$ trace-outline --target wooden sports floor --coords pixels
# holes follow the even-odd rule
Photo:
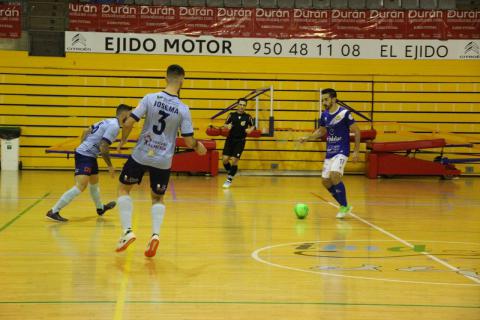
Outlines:
[[[73,172],[57,171],[24,171],[17,173],[0,172],[0,319],[338,319],[447,319],[480,320],[480,178],[472,178],[444,181],[434,178],[416,178],[369,180],[361,176],[345,176],[349,201],[354,205],[353,214],[342,221],[335,219],[336,210],[318,177],[271,177],[237,176],[230,190],[222,190],[223,177],[172,176],[166,200],[167,210],[157,256],[152,259],[145,258],[143,252],[150,235],[150,201],[147,181],[134,191],[134,229],[138,239],[125,253],[117,254],[114,250],[121,232],[117,208],[98,218],[87,190],[62,211],[62,215],[70,219],[68,223],[47,222],[45,215],[61,194],[73,185]],[[117,181],[101,173],[101,191],[104,202],[116,199]],[[311,207],[306,220],[297,220],[292,209],[299,201]]]

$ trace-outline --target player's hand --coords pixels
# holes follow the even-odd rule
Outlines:
[[[199,141],[197,141],[197,145],[195,149],[196,153],[200,155],[205,155],[207,152],[207,150],[205,146]]]
[[[359,159],[359,151],[354,151],[352,158],[353,163],[356,163]]]
[[[115,178],[115,168],[113,166],[109,166],[108,169],[109,173],[112,178]]]
[[[307,141],[308,139],[308,137],[302,137],[298,139],[298,141],[299,143],[303,143]]]

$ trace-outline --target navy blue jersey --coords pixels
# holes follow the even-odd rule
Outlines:
[[[327,132],[327,148],[326,159],[331,158],[338,154],[342,154],[348,157],[350,152],[350,127],[355,121],[350,111],[340,106],[336,113],[330,114],[328,110],[323,112],[319,121],[319,126],[326,128]]]

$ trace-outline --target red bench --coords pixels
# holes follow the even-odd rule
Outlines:
[[[209,173],[213,176],[218,175],[218,170],[219,154],[216,150],[216,142],[213,140],[198,140],[203,143],[207,150],[207,154],[203,156],[198,155],[195,151],[188,149],[183,138],[177,138],[176,146],[177,150],[173,158],[171,170],[173,172]]]
[[[415,158],[415,154],[422,149],[437,148],[442,148],[448,145],[444,139],[433,139],[431,140],[425,140],[407,141],[393,142],[373,143],[367,144],[367,148],[370,149],[367,158],[366,173],[367,177],[374,179],[380,176],[409,175],[432,175],[441,176],[446,178],[460,175],[461,171],[457,169],[451,164],[443,164],[440,162],[431,161]],[[394,152],[405,152],[405,154],[398,154]]]

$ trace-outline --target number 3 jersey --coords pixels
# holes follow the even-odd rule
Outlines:
[[[350,152],[350,127],[355,121],[350,111],[340,106],[339,108],[335,113],[331,114],[328,110],[323,112],[319,121],[319,126],[326,128],[327,132],[327,146],[326,159],[329,159],[338,154],[342,154],[348,157]]]
[[[120,129],[120,126],[117,118],[110,118],[102,121],[98,122],[91,126],[91,130],[82,143],[77,147],[75,151],[80,154],[85,156],[92,157],[96,158],[100,152],[99,147],[101,140],[105,140],[109,145],[115,141]]]
[[[189,109],[177,96],[171,95],[165,92],[161,92],[146,95],[140,102],[136,109],[131,113],[131,117],[138,121],[145,115],[145,121],[142,130],[132,154],[133,159],[137,162],[141,164],[161,169],[170,169],[173,156],[175,152],[176,139],[179,128],[183,137],[193,136],[193,130],[191,117]]]

